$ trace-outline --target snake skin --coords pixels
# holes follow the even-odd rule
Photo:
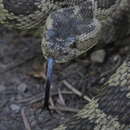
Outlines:
[[[35,28],[39,28],[44,27],[42,38],[42,47],[43,53],[45,57],[51,57],[55,58],[59,62],[66,62],[84,53],[100,42],[108,43],[114,41],[116,41],[123,38],[130,33],[130,0],[96,0],[96,9],[94,6],[94,12],[93,14],[93,5],[89,4],[90,1],[86,1],[88,6],[92,7],[92,8],[87,8],[87,14],[82,14],[86,16],[87,21],[81,21],[85,27],[84,31],[80,28],[79,33],[77,30],[77,38],[74,34],[75,30],[70,30],[65,33],[64,29],[71,27],[73,21],[71,21],[71,16],[74,16],[74,20],[80,20],[79,14],[82,15],[80,11],[84,10],[86,6],[80,6],[81,7],[78,13],[76,14],[77,9],[85,0],[70,0],[69,2],[66,0],[4,0],[0,0],[0,23],[9,26],[22,30],[27,30]],[[106,84],[102,86],[102,91],[100,95],[96,99],[92,99],[92,101],[83,108],[78,114],[73,117],[69,121],[54,130],[129,130],[130,128],[130,90],[130,80],[129,82],[130,74],[130,55],[126,60],[117,70],[111,77]],[[64,22],[62,28],[54,26],[55,20],[59,20],[59,23],[67,19],[68,18],[68,21]],[[61,42],[57,41],[57,37],[53,31],[51,31],[54,29],[59,32],[61,40]],[[56,19],[54,19],[64,14],[68,17],[65,17]],[[79,27],[79,24],[75,24],[73,29]],[[63,7],[68,7],[64,9],[60,9]],[[68,14],[69,10],[71,13]],[[72,7],[73,3],[75,5]],[[76,47],[74,46],[76,42]]]
[[[41,33],[42,41],[41,47],[43,52],[44,57],[48,58],[49,57],[53,57],[56,61],[61,63],[69,61],[86,52],[96,45],[102,43],[100,42],[109,43],[121,38],[126,34],[128,27],[122,29],[118,24],[123,23],[126,27],[126,25],[130,26],[127,22],[128,22],[127,18],[122,17],[120,12],[114,15],[113,19],[111,16],[113,11],[117,10],[117,6],[119,9],[121,5],[120,3],[123,3],[123,0],[96,0],[93,2],[90,0],[59,0],[61,1],[55,0],[27,0],[29,1],[23,0],[0,0],[0,23],[22,30],[28,30],[37,28],[43,29],[42,35]],[[120,15],[124,22],[120,21]],[[117,34],[117,32],[122,32],[123,36],[121,34]],[[67,7],[69,8],[59,9],[63,7]],[[122,5],[124,9],[124,4],[122,4]],[[108,20],[110,16],[111,20]],[[128,17],[128,12],[127,15]],[[65,17],[60,17],[63,16]]]
[[[108,2],[107,0],[103,1],[97,1],[93,4],[92,1],[86,0],[87,1],[83,0],[85,1],[81,3],[77,6],[77,5],[73,7],[68,8],[60,9],[50,14],[48,18],[45,26],[45,30],[43,35],[42,46],[42,50],[45,57],[51,57],[55,58],[57,62],[65,62],[75,58],[82,54],[86,52],[101,41],[105,40],[101,38],[104,37],[100,35],[105,34],[101,32],[105,26],[106,29],[106,25],[104,26],[101,22],[105,21],[106,23],[106,20],[111,14],[118,4],[118,0],[112,0]],[[111,32],[115,34],[115,31],[111,24],[109,24],[112,29]],[[110,39],[112,40],[114,39],[115,35]]]
[[[71,7],[60,9],[51,13],[47,19],[44,32],[42,36],[43,40],[42,41],[42,50],[45,57],[53,57],[56,61],[57,62],[61,63],[72,60],[73,59],[86,52],[98,44],[103,43],[107,44],[118,40],[121,39],[127,35],[129,31],[129,23],[130,19],[128,18],[130,10],[127,10],[128,6],[128,5],[123,4],[127,2],[120,0],[95,0],[94,4],[93,2],[88,0],[84,1],[78,5]]]
[[[46,19],[49,14],[50,13],[54,10],[58,9],[59,7],[58,3],[56,6],[53,2],[54,1],[46,0],[0,0],[0,23],[3,24],[10,26],[14,28],[22,30],[26,30],[34,28],[38,26],[39,27],[44,25]]]
[[[99,22],[95,19],[93,19],[93,9],[92,2],[86,2],[82,3],[89,8],[81,8],[78,6],[68,8],[60,9],[59,10],[54,12],[47,18],[45,34],[43,35],[42,48],[44,56],[48,57],[52,56],[51,57],[55,58],[57,62],[65,62],[75,58],[85,52],[90,48],[96,44],[97,44],[98,39],[98,35],[100,32],[101,26]],[[81,5],[80,5],[80,6],[84,7]],[[84,43],[87,42],[87,44]],[[81,13],[84,12],[86,13]],[[85,35],[88,34],[90,35]]]
[[[77,115],[76,115],[70,120],[64,124],[53,130],[129,130],[130,128],[130,56],[128,56],[128,57],[124,62],[103,86],[100,94],[96,99],[92,99],[89,104],[87,104],[82,110],[81,109]]]

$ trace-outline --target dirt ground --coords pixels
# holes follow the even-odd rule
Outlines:
[[[123,60],[128,51],[128,47],[126,46],[120,48],[116,48],[112,45],[109,45],[104,49],[106,53],[106,57],[103,63],[95,63],[91,61],[90,57],[91,51],[87,54],[69,63],[64,64],[60,65],[55,65],[55,71],[53,77],[53,84],[51,90],[51,103],[52,115],[46,110],[41,108],[44,98],[45,68],[45,64],[46,60],[43,58],[40,47],[40,38],[35,38],[30,35],[24,35],[20,34],[15,31],[10,30],[1,26],[0,29],[0,92],[0,130],[52,130],[60,124],[64,122],[70,118],[74,114],[86,104],[88,103],[88,101],[78,96],[67,87],[69,86],[73,87],[78,90],[84,95],[86,95],[90,98],[94,97],[99,91],[100,87],[107,79],[110,76],[111,70]]]

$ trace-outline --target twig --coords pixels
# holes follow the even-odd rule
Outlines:
[[[72,108],[64,106],[63,107],[61,106],[56,106],[58,107],[53,106],[49,106],[50,111],[51,110],[54,110],[59,111],[57,110],[67,112],[72,112],[76,113],[80,110]],[[38,104],[33,104],[33,106],[31,106],[35,109],[38,109],[43,108],[43,103],[36,103]]]
[[[59,102],[61,104],[65,106],[66,105],[62,94],[60,89],[58,89]]]
[[[21,114],[25,127],[26,130],[32,130],[29,122],[25,114],[24,108],[21,109]]]
[[[54,107],[54,103],[51,95],[49,100],[52,107],[53,105]]]
[[[17,103],[25,103],[31,104],[39,101],[44,99],[44,97],[43,93],[44,92],[40,93],[35,96],[24,99],[22,99],[18,101],[15,102]],[[63,91],[60,93],[65,94],[74,94],[72,92],[68,91]],[[56,93],[51,93],[51,96],[55,96],[58,95],[58,92],[54,92]],[[30,103],[28,103],[28,102],[29,102]]]
[[[62,107],[58,106],[59,107],[54,107],[50,106],[50,109],[53,110],[58,110],[66,112],[72,112],[76,113],[80,110],[72,108],[68,107],[64,107],[66,106]]]
[[[35,55],[33,56],[32,56],[19,63],[18,63],[7,68],[5,69],[7,70],[4,70],[0,73],[6,73],[10,71],[11,69],[11,71],[15,69],[20,67],[26,63],[32,60],[38,56]]]
[[[63,80],[64,85],[77,95],[80,97],[84,97],[82,98],[89,102],[92,100],[88,97],[89,96],[84,95],[78,90],[75,88],[65,80]]]
[[[52,106],[50,107],[55,107],[52,97],[51,95],[50,97],[50,101],[49,99],[50,103],[50,106],[48,107]],[[56,112],[61,115],[61,112],[56,109],[55,110]]]

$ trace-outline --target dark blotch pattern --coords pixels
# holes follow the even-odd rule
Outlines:
[[[8,10],[10,12],[14,13],[16,15],[27,15],[31,14],[35,11],[39,9],[38,8],[37,5],[35,5],[35,3],[38,4],[38,2],[39,4],[41,0],[3,0],[4,8]]]
[[[97,4],[98,8],[103,9],[108,9],[113,5],[114,5],[117,0],[96,0],[97,2]]]
[[[130,92],[126,86],[109,86],[109,88],[108,86],[100,97],[99,100],[98,104],[99,102],[99,109],[100,109],[105,113],[108,115],[110,115],[114,117],[118,117],[119,122],[123,124],[127,124],[126,125],[130,123],[130,99],[125,95],[127,95],[129,91]]]
[[[66,40],[69,37],[73,37],[78,36],[84,33],[89,33],[95,29],[95,26],[93,25],[89,26],[89,25],[94,22],[93,21],[92,17],[88,15],[90,15],[92,14],[88,12],[84,12],[87,14],[83,14],[84,11],[81,9],[79,13],[79,15],[74,15],[74,10],[72,9],[64,9],[64,12],[58,12],[54,14],[51,15],[53,16],[51,16],[54,21],[53,26],[53,31],[55,32],[54,39],[56,39],[57,38]],[[86,17],[83,15],[87,15]]]

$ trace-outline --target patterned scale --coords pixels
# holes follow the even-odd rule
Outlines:
[[[43,40],[42,44],[43,54],[47,57],[52,57],[56,59],[58,63],[59,62],[64,62],[66,59],[66,55],[68,59],[66,60],[70,60],[76,57],[80,54],[81,50],[86,51],[86,48],[80,48],[79,42],[82,38],[83,36],[83,39],[85,34],[86,38],[91,37],[91,33],[95,32],[96,34],[96,31],[95,31],[98,24],[97,20],[95,23],[94,14],[94,6],[92,1],[86,0],[87,1],[84,0],[84,2],[81,1],[79,5],[78,1],[70,1],[71,2],[65,1],[69,3],[67,4],[71,4],[74,2],[74,4],[75,6],[67,8],[60,9],[56,11],[49,15],[49,16],[46,23],[46,30],[43,36]],[[86,36],[87,34],[88,36],[88,37]],[[88,46],[90,46],[89,43]]]
[[[95,98],[97,99],[92,99],[89,104],[88,104],[71,119],[54,130],[129,130],[130,128],[130,82],[130,55],[124,62],[110,78],[106,84],[102,86],[102,90],[98,97]]]

